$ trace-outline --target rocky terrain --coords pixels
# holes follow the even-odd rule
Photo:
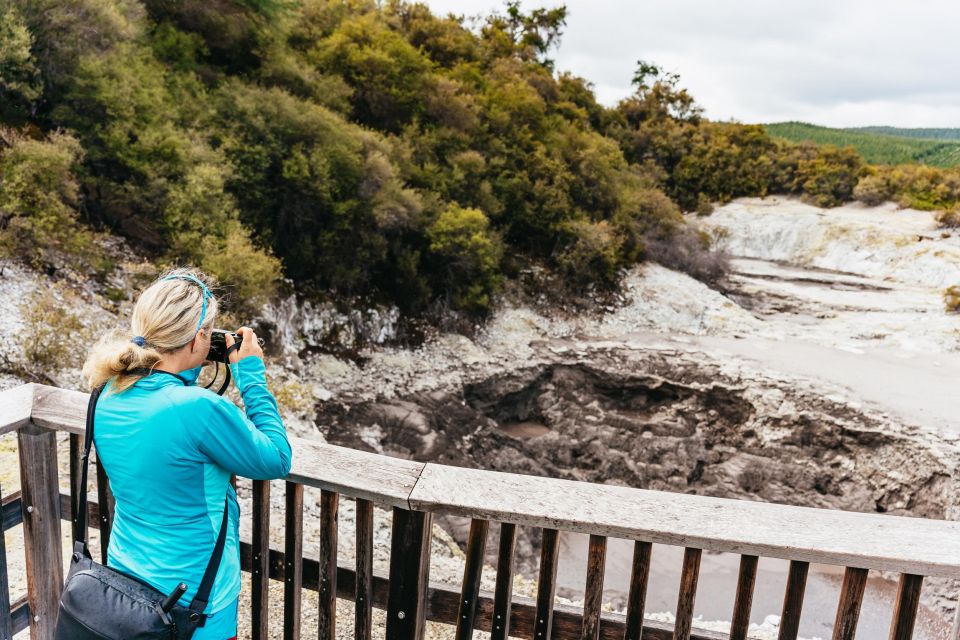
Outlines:
[[[379,309],[343,314],[332,308],[299,306],[292,297],[266,310],[258,322],[273,338],[271,375],[293,433],[375,452],[427,461],[669,491],[934,518],[960,519],[960,431],[951,415],[953,372],[959,373],[957,318],[943,311],[942,289],[960,279],[960,239],[936,230],[932,214],[886,207],[820,210],[789,199],[737,200],[699,221],[732,254],[734,271],[720,292],[655,264],[625,273],[623,294],[595,312],[575,314],[506,301],[472,338],[450,333],[432,336],[416,349],[389,345],[397,330],[396,310]],[[723,629],[736,576],[735,559],[705,555],[697,610],[701,626]],[[15,300],[48,283],[40,276],[12,267],[0,281],[0,346],[12,354],[23,325]],[[827,637],[832,625],[838,582],[835,571],[813,568],[802,635]],[[755,636],[775,638],[784,566],[761,562],[761,581],[754,607]],[[927,580],[924,590],[925,612],[918,638],[945,638],[958,588],[947,581]],[[466,522],[441,517],[434,541],[435,578],[457,582]],[[649,615],[670,620],[680,560],[666,548],[656,550]],[[891,582],[878,575],[869,588],[859,639],[886,636]],[[564,538],[559,581],[563,597],[579,600],[585,554],[582,539]],[[99,330],[130,302],[111,304],[81,288],[79,307],[91,330]],[[522,531],[519,544],[520,590],[532,588],[538,542],[536,531]],[[626,593],[622,550],[611,543],[606,600],[616,609]],[[371,346],[344,358],[328,353],[331,335],[348,343],[360,333]],[[75,371],[50,372],[57,383],[75,384]],[[351,534],[343,529],[341,556],[349,559]],[[388,513],[378,513],[378,530],[385,539]],[[16,376],[0,379],[0,388],[17,383]],[[342,510],[341,527],[350,527],[349,513]]]

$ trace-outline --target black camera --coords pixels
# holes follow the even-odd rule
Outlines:
[[[243,339],[240,334],[220,329],[212,329],[211,334],[211,345],[206,359],[211,362],[219,362],[228,363],[228,358],[226,352],[227,348],[226,339],[227,334],[231,335],[238,346],[242,343]],[[264,341],[261,337],[257,339],[261,347],[264,345]]]

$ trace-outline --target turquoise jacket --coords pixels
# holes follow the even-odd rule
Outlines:
[[[229,482],[231,474],[264,480],[286,477],[291,467],[291,450],[275,399],[267,389],[264,362],[251,355],[230,366],[245,407],[246,415],[231,401],[193,384],[199,375],[199,368],[181,372],[179,377],[158,371],[144,378],[122,393],[111,393],[109,384],[100,398],[95,413],[95,445],[110,482],[116,501],[115,517],[108,549],[108,566],[141,579],[166,594],[182,581],[189,586],[180,603],[188,605],[196,592],[219,533],[226,496],[229,507],[228,532],[224,553],[206,611],[213,614],[236,600],[241,589],[238,530],[239,510],[235,492]]]

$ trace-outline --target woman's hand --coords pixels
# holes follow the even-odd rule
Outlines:
[[[239,349],[230,353],[228,358],[230,363],[236,363],[248,356],[256,356],[263,360],[263,352],[256,335],[252,329],[248,327],[242,327],[236,331],[242,337],[242,342]],[[226,345],[228,349],[233,346],[235,341],[230,333],[225,334]]]

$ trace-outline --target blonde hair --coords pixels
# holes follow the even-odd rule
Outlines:
[[[167,271],[142,292],[135,303],[130,322],[131,336],[113,334],[105,336],[92,348],[82,369],[82,375],[92,389],[109,381],[113,382],[111,389],[119,393],[129,388],[145,375],[140,369],[153,369],[165,354],[174,352],[186,345],[201,331],[212,328],[218,308],[217,298],[207,291],[214,285],[209,277],[195,269],[181,268]]]

